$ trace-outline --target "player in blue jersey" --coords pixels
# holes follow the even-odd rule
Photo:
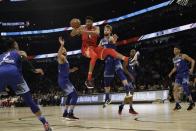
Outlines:
[[[42,114],[39,108],[35,103],[32,98],[29,87],[23,77],[22,72],[22,59],[25,59],[27,56],[25,52],[23,51],[19,51],[19,48],[17,42],[11,39],[7,39],[9,40],[5,40],[6,48],[6,52],[0,55],[0,92],[4,90],[6,86],[10,86],[15,92],[16,94],[21,96],[26,104],[26,105],[30,107],[32,111],[43,124],[45,129],[45,131],[52,131],[51,127],[50,126],[43,115]],[[40,73],[39,70],[35,70],[35,73]]]
[[[74,72],[79,69],[76,68],[70,69],[68,60],[67,59],[67,52],[64,46],[65,41],[64,40],[62,37],[59,37],[59,42],[61,46],[60,47],[58,53],[58,83],[61,89],[66,93],[67,97],[65,108],[63,115],[63,117],[69,120],[76,120],[80,118],[75,117],[73,112],[74,112],[75,105],[77,104],[78,95],[77,94],[76,90],[72,84],[69,79],[69,74],[70,72]]]
[[[123,68],[120,60],[109,56],[105,58],[104,80],[105,90],[105,104],[102,106],[105,107],[109,104],[111,103],[110,92],[112,82],[114,78],[115,72],[121,80],[126,92],[126,96],[124,102],[120,105],[119,114],[121,114],[125,103],[131,104],[130,105],[130,106],[129,112],[132,114],[139,114],[133,109],[132,104],[132,98],[133,88],[132,83],[130,83],[128,82],[123,70]],[[105,48],[111,48],[115,50],[116,50],[116,42],[118,37],[115,35],[111,36],[112,32],[112,26],[108,25],[107,24],[104,28],[104,37],[105,38],[101,39],[99,46],[103,46]]]
[[[129,58],[128,63],[123,63],[123,67],[125,72],[127,75],[129,79],[133,84],[134,88],[136,88],[136,84],[135,84],[137,76],[137,68],[139,65],[138,59],[140,54],[138,50],[137,52],[135,49],[133,49],[130,51],[130,55]]]
[[[188,110],[192,110],[195,106],[195,105],[192,99],[191,93],[189,87],[189,75],[193,73],[194,68],[195,64],[195,60],[190,57],[186,54],[182,54],[181,52],[181,48],[179,46],[175,46],[177,47],[174,47],[174,53],[175,57],[173,59],[174,67],[170,73],[169,72],[169,77],[170,77],[176,72],[175,82],[173,90],[173,93],[176,104],[174,110],[180,110],[181,108],[181,107],[179,103],[180,93],[181,86],[183,90],[188,97],[189,99],[189,103],[190,103],[188,108],[186,109]],[[188,62],[191,63],[191,67],[189,70]]]

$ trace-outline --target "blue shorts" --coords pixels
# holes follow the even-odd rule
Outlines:
[[[176,74],[175,83],[181,86],[185,85],[189,85],[189,74],[187,73],[184,73],[180,74]]]
[[[0,92],[4,90],[6,86],[10,86],[15,92],[18,95],[26,93],[30,91],[30,90],[26,82],[21,74],[18,70],[16,66],[12,65],[3,65],[5,66],[0,66]]]
[[[75,89],[73,85],[70,81],[69,79],[63,78],[58,78],[58,83],[60,87],[66,94],[67,95],[68,95],[74,91]]]

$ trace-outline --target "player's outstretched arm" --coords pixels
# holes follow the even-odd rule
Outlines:
[[[58,60],[63,61],[64,61],[65,57],[63,54],[64,46],[65,41],[64,40],[62,37],[59,37],[60,49],[59,47],[57,58],[58,56]]]
[[[183,54],[182,57],[185,61],[186,60],[191,63],[190,73],[192,74],[195,66],[195,60],[189,56],[185,54]]]
[[[19,51],[20,56],[21,54],[22,60],[22,61],[25,66],[30,72],[35,74],[44,75],[44,71],[40,68],[36,69],[32,64],[27,58],[27,53],[24,51]]]

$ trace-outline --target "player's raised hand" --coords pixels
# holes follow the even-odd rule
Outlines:
[[[111,36],[113,37],[115,42],[117,41],[119,37],[115,34]]]
[[[65,41],[64,40],[62,36],[59,37],[59,43],[62,45],[60,46],[64,46]]]

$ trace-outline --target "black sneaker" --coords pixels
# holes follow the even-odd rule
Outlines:
[[[86,79],[85,84],[88,89],[93,89],[94,88],[94,84],[93,80],[87,80]]]
[[[119,107],[118,114],[121,115],[122,113],[123,107],[125,106],[121,105]]]
[[[106,100],[103,106],[104,109],[107,105],[111,104],[112,100],[111,102],[111,99],[107,99],[109,100]]]
[[[190,103],[189,107],[187,109],[188,111],[192,110],[195,106],[195,103]]]
[[[66,111],[63,115],[64,118],[68,117],[68,113]]]
[[[72,121],[79,120],[79,118],[75,117],[74,114],[67,114],[69,115],[65,118],[68,120]]]
[[[172,110],[176,111],[181,109],[181,106],[178,104],[176,104],[175,108]]]

